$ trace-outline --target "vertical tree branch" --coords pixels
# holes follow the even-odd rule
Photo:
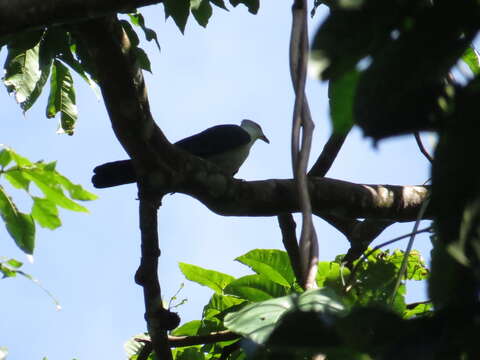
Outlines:
[[[292,132],[292,166],[297,185],[302,212],[302,227],[299,245],[302,270],[302,277],[300,281],[305,288],[314,288],[315,280],[318,258],[318,244],[312,218],[312,212],[307,183],[307,168],[310,151],[314,125],[312,121],[305,94],[305,87],[307,68],[308,42],[307,13],[307,5],[305,0],[295,0],[292,9],[292,29],[290,43],[290,70],[296,97],[294,108]],[[302,140],[300,146],[300,131],[302,135]]]
[[[172,323],[172,315],[177,315],[170,312],[163,307],[161,292],[158,276],[158,260],[160,253],[158,240],[157,219],[157,211],[160,204],[160,199],[152,199],[141,193],[139,211],[140,219],[141,241],[141,262],[135,277],[136,282],[143,287],[145,306],[146,311],[145,316],[148,332],[152,341],[152,346],[158,358],[164,360],[171,360],[172,356],[168,341],[167,330],[173,328],[177,325]]]
[[[294,271],[296,277],[299,282],[302,277],[301,265],[299,247],[297,242],[296,233],[296,224],[293,218],[292,214],[282,214],[277,217],[282,234],[282,240],[285,248],[289,257],[291,265]]]

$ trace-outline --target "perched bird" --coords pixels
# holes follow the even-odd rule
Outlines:
[[[260,125],[250,120],[242,120],[241,126],[235,125],[220,125],[209,128],[199,133],[186,138],[175,143],[175,145],[188,152],[194,155],[209,161],[215,164],[227,174],[231,176],[235,175],[248,156],[250,149],[257,139],[259,139],[269,143],[268,138],[264,135]],[[104,188],[137,182],[134,168],[131,160],[121,160],[100,165],[95,168],[92,180],[93,185],[97,188]]]

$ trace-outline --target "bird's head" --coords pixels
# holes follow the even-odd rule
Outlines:
[[[260,125],[253,121],[252,120],[244,119],[241,123],[241,127],[246,131],[247,131],[252,138],[253,141],[260,139],[266,142],[267,143],[271,143],[268,139],[264,134],[262,129]]]

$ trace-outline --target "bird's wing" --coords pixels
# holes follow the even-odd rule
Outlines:
[[[235,125],[219,125],[207,129],[204,131],[186,138],[175,143],[175,145],[188,152],[198,157],[207,158],[211,156],[220,154],[249,143],[251,139],[249,134],[239,126]]]

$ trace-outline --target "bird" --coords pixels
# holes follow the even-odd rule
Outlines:
[[[269,140],[264,134],[261,126],[252,120],[243,119],[240,126],[230,124],[213,126],[199,133],[178,141],[174,145],[191,154],[211,162],[218,166],[226,175],[233,177],[237,172],[248,156],[251,148],[257,140],[261,140],[269,144]],[[119,161],[110,162],[94,167],[93,173],[92,182],[95,188],[107,188],[136,182],[137,180],[133,164],[131,160],[121,160]]]

